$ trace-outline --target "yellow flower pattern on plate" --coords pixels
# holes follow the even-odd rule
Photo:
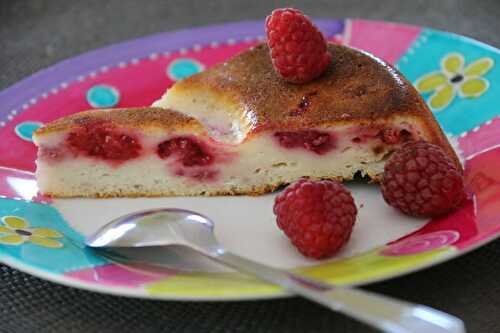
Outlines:
[[[437,111],[444,109],[452,102],[456,95],[462,98],[477,98],[487,91],[489,87],[489,81],[482,77],[493,68],[494,62],[492,58],[486,57],[481,58],[465,66],[465,61],[463,55],[459,53],[450,53],[441,58],[441,70],[429,73],[419,78],[415,83],[416,89],[421,93],[433,93],[428,100],[428,104],[432,110]]]
[[[27,242],[48,248],[59,248],[63,247],[63,243],[55,239],[60,238],[64,236],[59,232],[49,228],[31,228],[27,220],[17,216],[5,216],[1,218],[3,223],[0,227],[0,244],[9,245],[21,245]]]

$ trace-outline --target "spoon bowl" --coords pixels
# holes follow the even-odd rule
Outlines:
[[[113,220],[101,228],[91,236],[86,239],[85,244],[94,248],[150,247],[157,246],[186,245],[190,246],[194,244],[198,244],[204,247],[216,246],[217,244],[213,235],[214,223],[208,218],[195,212],[182,209],[169,208],[165,209],[156,209],[132,213]]]

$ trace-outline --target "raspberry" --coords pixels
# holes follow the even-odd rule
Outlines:
[[[303,255],[318,259],[332,256],[349,240],[356,217],[357,210],[350,192],[339,182],[326,180],[322,181],[313,181],[301,179],[288,187],[276,197],[273,210],[277,218],[277,223],[280,229],[285,233],[292,243]]]
[[[404,129],[399,130],[399,131],[393,128],[386,128],[381,131],[379,135],[381,139],[384,143],[391,144],[396,144],[400,142],[405,143],[403,142],[407,142],[412,139],[412,134],[408,130]]]
[[[177,156],[182,164],[187,167],[200,166],[204,166],[212,164],[214,160],[213,156],[208,151],[208,147],[199,142],[194,138],[184,136],[186,137],[178,137],[167,140],[159,144],[157,149],[157,153],[160,158],[165,159],[173,155]]]
[[[314,130],[302,130],[304,131],[292,132],[277,132],[273,135],[278,141],[281,146],[289,149],[296,148],[302,148],[320,155],[327,153],[335,148],[335,141],[332,135],[326,132],[322,132]]]
[[[423,141],[409,142],[405,144],[389,158],[385,165],[383,179],[381,185],[382,194],[387,203],[408,215],[419,217],[434,217],[444,215],[456,209],[466,198],[462,173],[440,147]]]
[[[66,140],[71,150],[84,153],[88,156],[106,160],[121,161],[137,158],[140,154],[142,147],[137,138],[132,135],[126,134],[119,129],[110,124],[104,122],[88,123],[83,127],[70,132]]]
[[[380,133],[381,138],[384,143],[390,144],[394,144],[398,143],[400,139],[399,132],[396,130],[392,128],[384,128]]]
[[[305,83],[321,75],[331,62],[331,56],[327,49],[327,43],[321,31],[312,23],[308,17],[298,10],[292,8],[276,9],[266,20],[266,31],[273,64],[278,73],[287,81],[294,83]]]

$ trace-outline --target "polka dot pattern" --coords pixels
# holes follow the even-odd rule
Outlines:
[[[16,135],[23,140],[32,142],[32,136],[35,131],[42,126],[44,125],[40,122],[36,122],[26,121],[27,122],[23,122],[16,125],[15,130]]]
[[[193,59],[187,58],[179,58],[170,63],[167,69],[167,74],[169,78],[175,81],[188,77],[199,72],[203,71],[204,67],[201,63]]]
[[[112,86],[106,85],[100,84],[102,85],[96,85],[90,88],[87,92],[86,97],[88,104],[95,108],[108,108],[113,107],[117,105],[120,99],[120,95],[118,90]]]

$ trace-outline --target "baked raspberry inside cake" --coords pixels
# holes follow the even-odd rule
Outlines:
[[[371,55],[344,46],[328,45],[333,60],[324,74],[311,82],[298,85],[285,82],[273,69],[267,45],[260,45],[204,72],[177,82],[153,107],[88,111],[57,120],[38,130],[33,137],[38,147],[37,174],[40,189],[44,194],[61,197],[82,196],[98,197],[184,195],[261,194],[303,177],[348,180],[359,172],[378,182],[388,156],[406,141],[423,140],[439,145],[458,165],[458,160],[434,118],[419,95],[397,70]]]

